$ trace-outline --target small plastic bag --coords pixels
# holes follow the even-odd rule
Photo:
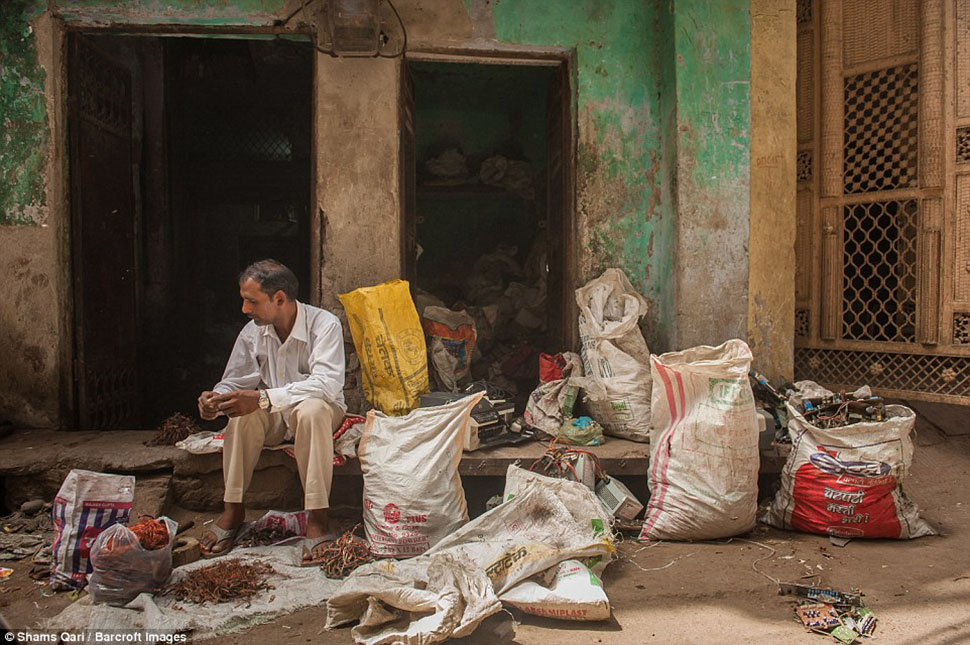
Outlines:
[[[94,571],[89,577],[88,590],[94,603],[105,603],[122,607],[141,593],[156,593],[169,579],[172,569],[172,553],[178,524],[165,516],[157,519],[164,523],[168,532],[168,543],[162,548],[151,550],[145,549],[134,532],[122,524],[113,525],[99,535],[92,548],[90,558]]]

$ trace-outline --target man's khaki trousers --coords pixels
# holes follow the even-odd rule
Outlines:
[[[328,508],[333,466],[333,433],[342,421],[343,415],[339,408],[321,399],[305,399],[290,410],[289,424],[293,429],[295,457],[305,496],[305,509],[310,510]],[[285,439],[287,426],[281,413],[258,409],[253,413],[230,420],[225,432],[223,463],[225,489],[224,502],[241,503],[251,481],[253,473],[263,447],[277,445]]]

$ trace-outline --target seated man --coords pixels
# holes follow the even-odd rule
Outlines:
[[[274,445],[293,437],[295,456],[303,489],[308,518],[304,558],[315,558],[333,537],[329,530],[328,513],[333,461],[333,432],[340,424],[346,411],[343,393],[345,362],[342,328],[339,319],[329,312],[297,301],[298,281],[292,271],[275,260],[262,260],[247,267],[238,277],[243,311],[251,320],[239,333],[221,381],[210,391],[203,392],[197,401],[201,418],[211,420],[223,413],[231,418],[225,432],[223,459],[225,489],[223,513],[199,541],[206,557],[228,553],[245,518],[243,498],[264,445]]]

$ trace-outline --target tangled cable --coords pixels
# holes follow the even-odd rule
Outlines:
[[[356,530],[362,525],[358,524],[352,529],[346,532],[333,542],[327,545],[322,554],[318,559],[321,563],[321,567],[328,578],[335,579],[342,579],[362,565],[374,561],[375,557],[367,541],[355,535]]]
[[[558,478],[570,479],[582,483],[581,477],[577,471],[575,466],[581,457],[587,457],[592,465],[596,481],[609,481],[609,477],[602,468],[596,455],[589,451],[563,445],[556,445],[559,437],[554,437],[550,442],[547,450],[528,467],[530,471]]]

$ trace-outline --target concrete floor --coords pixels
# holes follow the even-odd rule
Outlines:
[[[779,596],[771,578],[789,582],[815,582],[841,589],[860,588],[879,619],[877,643],[970,644],[970,486],[970,458],[969,413],[965,409],[940,406],[920,411],[912,476],[905,484],[906,491],[942,536],[908,541],[853,541],[843,548],[834,547],[826,538],[760,527],[748,535],[721,543],[661,543],[647,548],[631,540],[619,546],[620,559],[605,569],[604,586],[614,610],[610,621],[598,624],[570,623],[515,614],[518,621],[514,642],[530,645],[565,643],[819,643],[832,642],[828,637],[808,633],[792,620],[792,599]],[[325,607],[306,609],[241,634],[206,641],[213,644],[299,643],[312,642],[351,644],[350,629],[324,632]],[[0,613],[16,628],[25,628],[55,614],[70,602],[66,595],[41,596],[44,587],[25,578],[26,563],[4,563],[18,571],[0,584]],[[210,516],[173,508],[175,519],[195,518],[199,524]],[[469,642],[496,643],[494,634],[469,636]]]

